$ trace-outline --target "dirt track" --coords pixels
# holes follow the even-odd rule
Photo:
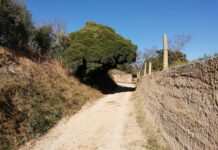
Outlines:
[[[52,129],[44,136],[37,141],[22,148],[23,149],[48,150],[91,150],[98,149],[109,150],[132,149],[136,150],[141,149],[145,149],[144,144],[144,137],[136,121],[136,115],[134,109],[134,105],[131,99],[132,91],[127,88],[122,88],[116,93],[107,95],[103,98],[99,100],[94,104],[89,106],[84,107],[80,112],[73,116],[67,119],[63,119],[57,126]],[[127,87],[133,87],[133,85],[124,85]]]

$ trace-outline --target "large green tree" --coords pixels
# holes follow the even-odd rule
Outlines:
[[[77,32],[71,33],[70,36],[71,43],[70,47],[65,50],[63,54],[63,58],[65,65],[69,68],[71,73],[80,77],[83,81],[90,80],[90,78],[98,76],[100,74],[105,73],[110,69],[114,68],[118,65],[121,64],[134,62],[136,57],[136,51],[137,47],[129,40],[124,39],[121,35],[117,34],[112,28],[102,25],[91,22],[88,22],[82,29]]]

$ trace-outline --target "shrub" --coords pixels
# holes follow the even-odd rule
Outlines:
[[[33,27],[31,15],[27,10],[24,5],[18,3],[13,0],[0,0],[0,44],[4,46],[18,50],[19,49],[25,49],[27,46],[28,41],[32,31]]]
[[[54,32],[54,26],[51,24],[44,25],[40,26],[37,27],[33,25],[32,20],[31,14],[29,12],[26,8],[25,5],[15,0],[0,0],[0,45],[2,45],[17,51],[24,51],[28,54],[39,57],[46,55],[51,57],[53,53],[57,51],[62,51],[69,45],[69,41],[67,37],[63,34],[62,36],[60,33]]]
[[[43,55],[48,54],[49,50],[50,52],[55,39],[55,34],[53,32],[52,26],[50,25],[42,25],[44,26],[40,26],[36,28],[35,28],[32,37],[33,35],[33,41],[35,42],[36,46],[35,48],[38,50],[38,54]]]

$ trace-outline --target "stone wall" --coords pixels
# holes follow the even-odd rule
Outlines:
[[[120,83],[132,83],[132,75],[130,74],[115,74],[117,75],[113,75],[113,80],[114,78],[115,82]]]
[[[184,66],[169,70],[148,75],[142,78],[137,88],[138,94],[139,92],[144,103],[144,107],[147,112],[152,115],[153,120],[160,130],[163,136],[172,148],[173,150],[178,149],[188,149],[192,150],[212,149],[210,150],[218,149],[218,58],[210,58],[212,59]]]

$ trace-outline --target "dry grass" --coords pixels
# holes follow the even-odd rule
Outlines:
[[[37,64],[26,58],[19,57],[19,64],[11,64],[8,66],[4,66],[4,64],[0,64],[0,149],[15,149],[19,145],[30,139],[41,135],[58,122],[63,116],[70,115],[77,112],[87,101],[92,101],[101,97],[101,93],[96,90],[81,84],[78,80],[73,77],[68,76],[67,71],[62,68],[57,61],[45,62],[42,64]],[[0,57],[13,57],[8,54]],[[14,71],[11,74],[10,69]],[[8,70],[9,66],[10,70]]]
[[[133,99],[135,105],[137,117],[137,121],[143,132],[146,138],[147,143],[145,144],[147,149],[150,150],[170,150],[170,148],[166,143],[161,140],[162,137],[161,136],[160,130],[153,124],[149,120],[147,115],[144,109],[145,109],[143,101],[139,94],[138,95],[137,90],[134,94],[132,99]]]

